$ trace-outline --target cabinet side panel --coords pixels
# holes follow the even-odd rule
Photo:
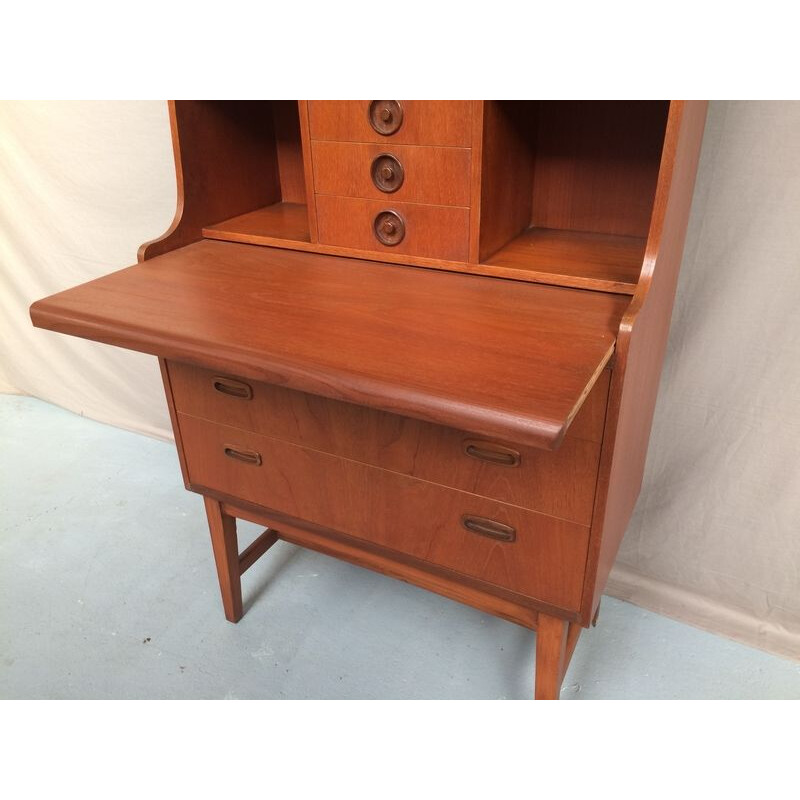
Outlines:
[[[651,427],[688,221],[707,107],[703,101],[672,103],[653,217],[642,276],[630,308],[621,323],[615,365],[612,377],[590,547],[584,601],[581,612],[582,622],[587,625],[598,603],[632,513],[641,485]]]
[[[309,123],[308,100],[298,100],[298,104],[300,133],[301,141],[307,211],[310,238],[310,242],[314,244],[318,243],[318,233],[315,198],[314,178]]]
[[[139,262],[202,239],[202,227],[281,201],[281,191],[271,101],[174,101],[169,105],[178,188],[178,204],[175,217],[170,228],[162,237],[142,245],[139,250]]]
[[[306,193],[298,105],[298,101],[286,100],[272,100],[275,137],[281,189],[281,198],[284,203],[306,204]]]
[[[537,103],[529,101],[484,101],[484,109],[482,150],[479,259],[484,261],[528,227],[531,216],[533,145],[534,125]]]
[[[188,489],[188,474],[185,461],[183,443],[179,425],[178,416],[175,405],[171,378],[167,361],[163,358],[159,358],[159,364],[171,421],[184,484]]]

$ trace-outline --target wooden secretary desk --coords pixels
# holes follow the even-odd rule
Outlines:
[[[180,200],[168,233],[139,249],[139,264],[37,302],[30,309],[35,326],[158,355],[186,487],[203,495],[226,617],[235,623],[242,615],[241,575],[279,538],[388,574],[536,630],[536,698],[556,698],[581,629],[591,624],[640,487],[707,107],[704,102],[390,101],[177,101],[169,105]],[[241,554],[237,545],[236,518],[266,525],[265,532]]]

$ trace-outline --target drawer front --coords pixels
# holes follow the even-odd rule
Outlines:
[[[576,610],[580,605],[589,528],[501,503],[230,427],[178,414],[190,485],[209,489],[346,534],[565,609]]]
[[[419,100],[397,101],[344,101],[312,100],[308,102],[310,134],[312,140],[386,143],[470,147],[472,136],[472,101],[425,101]]]
[[[438,205],[452,205],[466,207],[470,206],[470,150],[456,147],[426,147],[398,145],[389,142],[378,145],[357,143],[319,141],[312,143],[313,174],[315,191],[320,194]]]
[[[560,448],[554,452],[516,446],[512,443],[484,440],[462,431],[406,417],[262,383],[228,378],[194,366],[170,362],[168,368],[175,406],[179,412],[243,429],[370,465],[588,525],[591,520],[599,458],[602,417],[607,389],[607,377],[592,391]],[[572,430],[589,432],[590,438],[573,437]]]
[[[323,195],[316,195],[317,220],[320,244],[388,254],[406,255],[451,261],[467,261],[469,241],[469,210],[461,207],[426,205],[397,202],[393,199],[373,200]],[[384,231],[384,225],[392,226],[389,231]]]

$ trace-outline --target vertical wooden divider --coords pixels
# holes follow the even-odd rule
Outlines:
[[[304,168],[310,239],[311,243],[319,242],[316,209],[316,200],[313,173],[313,165],[308,108],[308,100],[298,100],[300,123],[300,130]]]

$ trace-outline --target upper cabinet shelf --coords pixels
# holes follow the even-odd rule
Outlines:
[[[178,101],[171,108],[181,201],[174,225],[164,237],[143,247],[140,258],[148,258],[205,237],[215,239],[348,256],[631,295],[639,280],[650,226],[670,105],[669,101]]]

